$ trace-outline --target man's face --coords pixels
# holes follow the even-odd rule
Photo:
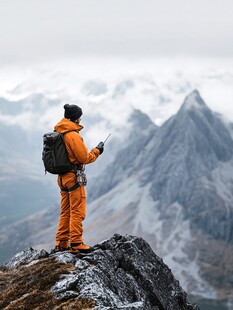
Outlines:
[[[77,123],[75,124],[80,124],[81,120],[81,117],[73,122]]]

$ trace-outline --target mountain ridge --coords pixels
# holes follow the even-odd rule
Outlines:
[[[139,152],[139,145],[135,146],[134,154],[136,158],[133,162],[141,164],[131,167],[132,160],[128,163],[128,155],[131,151],[131,144],[117,154],[124,168],[122,178],[118,178],[117,173],[107,167],[104,175],[119,181],[112,188],[101,197],[102,193],[97,187],[102,185],[93,180],[92,187],[95,183],[95,197],[99,198],[90,205],[91,216],[88,222],[88,228],[87,237],[92,239],[91,234],[97,231],[100,224],[98,217],[102,216],[111,223],[110,227],[105,223],[105,231],[109,234],[113,225],[118,232],[127,232],[133,230],[135,234],[140,234],[150,241],[154,249],[159,248],[162,254],[177,270],[181,268],[181,278],[186,274],[186,285],[191,285],[190,280],[192,276],[188,271],[194,263],[197,274],[195,281],[202,283],[198,289],[200,294],[205,293],[201,286],[215,299],[212,289],[199,279],[199,275],[204,279],[209,279],[203,262],[213,258],[219,245],[222,249],[222,260],[229,258],[229,251],[233,253],[231,244],[233,239],[233,212],[230,200],[226,200],[219,190],[218,183],[232,198],[233,178],[226,175],[227,167],[232,170],[232,154],[233,148],[232,139],[227,129],[216,114],[205,104],[205,108],[180,109],[178,113],[153,132],[143,150]],[[150,223],[140,210],[140,226],[135,224],[139,205],[154,220],[154,224]],[[177,228],[177,238],[174,237],[172,229],[176,229],[171,220],[185,229],[184,233]],[[188,261],[187,269],[177,266],[181,256]],[[215,244],[216,249],[212,246],[211,254],[204,251],[208,242]],[[226,289],[229,295],[230,273],[226,280]],[[194,253],[198,251],[198,243],[200,247],[200,255],[195,257]],[[145,198],[143,192],[147,193],[152,200]],[[217,283],[212,275],[210,284]],[[122,223],[118,222],[118,217],[123,215]],[[183,251],[178,244],[182,239]],[[183,238],[181,234],[190,235],[189,238]],[[230,269],[230,260],[225,268]],[[174,255],[174,259],[170,254],[171,250]],[[126,198],[126,192],[131,199]],[[98,225],[91,226],[96,221]],[[195,97],[200,94],[194,92]],[[193,251],[189,243],[193,244]],[[152,229],[148,224],[155,226]],[[129,141],[133,140],[129,136]],[[220,274],[224,273],[223,269]],[[173,214],[173,218],[169,213]],[[168,244],[167,248],[164,244]]]

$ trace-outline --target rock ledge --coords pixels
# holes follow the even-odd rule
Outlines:
[[[102,310],[112,309],[113,310],[121,309],[134,310],[165,310],[180,309],[197,310],[198,306],[188,303],[186,294],[181,287],[166,264],[153,252],[148,243],[141,238],[128,235],[123,236],[115,234],[112,238],[96,245],[93,252],[86,254],[73,255],[67,252],[50,255],[43,250],[39,251],[31,248],[25,250],[19,253],[10,261],[6,265],[6,273],[11,271],[31,269],[40,264],[43,263],[45,267],[49,264],[56,265],[62,270],[59,276],[52,281],[48,290],[52,297],[56,302],[53,309],[76,309],[85,309],[83,301],[89,301],[89,309]],[[50,268],[47,273],[51,271],[51,278],[53,278],[55,271]],[[44,302],[44,309],[47,309],[45,301]],[[18,300],[13,300],[15,306]],[[13,282],[17,281],[16,275]],[[7,287],[5,287],[5,293],[7,293]],[[22,301],[22,297],[17,297]]]

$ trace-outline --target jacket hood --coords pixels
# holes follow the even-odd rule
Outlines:
[[[71,121],[66,118],[63,118],[54,128],[55,131],[57,132],[66,133],[72,131],[78,131],[78,132],[82,130],[83,128],[83,126],[75,123]]]

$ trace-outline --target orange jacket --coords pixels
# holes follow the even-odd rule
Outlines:
[[[63,118],[54,128],[56,132],[67,133],[64,135],[64,139],[66,147],[70,161],[74,164],[88,164],[94,162],[97,158],[99,156],[100,152],[97,148],[94,148],[89,152],[82,138],[79,133],[83,128],[83,126],[75,123],[65,118]]]

